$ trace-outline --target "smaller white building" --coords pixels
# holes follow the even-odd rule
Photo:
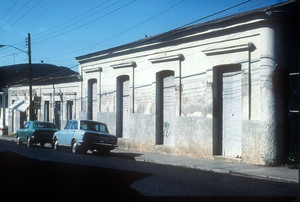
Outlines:
[[[64,68],[48,65],[45,67],[42,65],[35,65],[32,83],[32,94],[34,106],[34,120],[53,122],[57,128],[62,129],[66,124],[68,120],[79,118],[80,104],[80,87],[81,83],[79,74],[66,68]],[[28,83],[10,82],[13,83],[6,88],[2,88],[3,91],[0,95],[1,101],[0,128],[2,128],[2,135],[6,134],[11,135],[15,133],[20,128],[24,126],[25,122],[29,120],[29,87]],[[48,69],[54,69],[53,67],[57,68],[53,73],[47,73],[47,67],[50,66]],[[21,65],[19,66],[25,66],[20,69],[26,71],[27,66]],[[12,71],[17,68],[11,67]]]

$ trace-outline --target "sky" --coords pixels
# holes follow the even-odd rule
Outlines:
[[[75,59],[75,57],[111,48],[135,41],[143,38],[146,36],[151,36],[168,31],[195,21],[199,23],[243,12],[250,10],[283,2],[287,0],[0,0],[0,45],[11,45],[0,48],[0,66],[28,63],[28,55],[20,50],[28,51],[27,41],[28,33],[30,33],[31,43],[32,63],[43,63],[67,67],[78,72],[78,64]],[[211,17],[204,18],[218,12],[218,14]],[[204,20],[196,21],[203,18]]]

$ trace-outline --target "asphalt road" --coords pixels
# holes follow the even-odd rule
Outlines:
[[[216,173],[163,165],[134,161],[134,156],[140,154],[124,153],[112,153],[108,155],[94,154],[72,154],[69,150],[55,151],[49,148],[41,148],[37,146],[29,149],[25,145],[19,146],[11,142],[0,141],[0,201],[4,200],[51,201],[58,201],[75,200],[86,201],[93,200],[98,201],[102,200],[107,201],[183,201],[242,201],[293,201],[297,198],[298,184],[277,182]]]

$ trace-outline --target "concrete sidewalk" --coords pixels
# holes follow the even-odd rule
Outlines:
[[[202,159],[186,157],[157,153],[136,151],[116,149],[110,152],[113,154],[122,155],[128,155],[133,157],[136,161],[145,162],[149,162],[153,163],[183,167],[201,170],[227,174],[243,176],[276,181],[298,183],[298,169],[290,169],[286,167],[276,167],[256,166],[247,164],[239,163],[226,162],[218,160],[210,159]],[[11,141],[16,142],[16,138],[8,137],[4,137],[0,136],[0,140]]]
[[[290,169],[286,167],[274,167],[258,166],[240,163],[225,162],[223,161],[212,159],[202,159],[186,157],[158,153],[144,152],[137,151],[121,150],[117,149],[111,152],[114,153],[131,153],[136,154],[134,158],[136,161],[147,162],[176,166],[215,172],[220,173],[235,175],[243,176],[276,181],[298,183],[298,169]]]

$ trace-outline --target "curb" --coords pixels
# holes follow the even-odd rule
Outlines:
[[[175,166],[176,167],[180,167],[194,169],[204,171],[212,172],[222,174],[229,174],[229,175],[245,177],[259,179],[272,181],[288,183],[297,183],[298,185],[298,179],[292,179],[281,177],[279,177],[268,175],[253,173],[248,173],[240,171],[236,171],[228,169],[216,168],[208,168],[197,165],[191,164],[190,165],[186,164],[181,164],[168,161],[153,159],[142,157],[135,157],[135,160],[141,162],[146,162],[158,164]]]
[[[17,142],[17,138],[13,137],[4,136],[0,136],[0,140],[9,141],[13,142]]]

